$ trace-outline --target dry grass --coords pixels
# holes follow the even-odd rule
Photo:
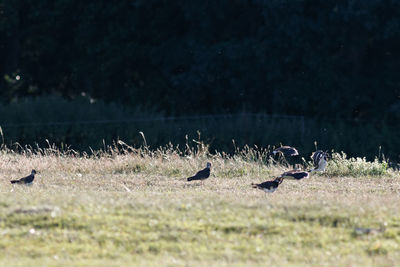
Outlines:
[[[93,157],[79,156],[72,152],[62,153],[54,148],[34,152],[25,149],[21,154],[3,149],[0,156],[0,207],[1,215],[0,264],[9,266],[70,265],[120,266],[129,264],[154,265],[297,265],[336,266],[363,265],[392,266],[400,260],[400,174],[387,168],[384,173],[372,173],[361,177],[329,175],[335,172],[328,169],[328,175],[315,175],[304,181],[284,181],[275,193],[270,194],[251,188],[250,183],[265,181],[281,173],[286,168],[281,165],[273,165],[263,153],[244,151],[233,157],[219,154],[213,156],[206,154],[206,148],[200,147],[183,153],[172,147],[152,152],[146,150],[118,149],[114,147]],[[9,179],[27,175],[33,167],[40,172],[33,187],[11,186]],[[205,166],[207,160],[213,164],[211,177],[207,181],[187,183],[185,178]],[[357,228],[373,229],[368,232],[358,231]],[[368,162],[363,162],[368,170]]]

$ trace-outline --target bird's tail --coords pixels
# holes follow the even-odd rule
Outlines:
[[[187,177],[187,181],[191,181],[196,179],[193,179],[196,177],[193,176],[188,178]]]
[[[18,183],[18,180],[12,180],[9,182],[13,183],[11,184]]]

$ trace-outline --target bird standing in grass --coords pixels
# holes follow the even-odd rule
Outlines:
[[[203,180],[207,179],[210,175],[211,162],[207,162],[207,167],[204,169],[197,172],[194,176],[187,178],[187,181],[198,180]]]
[[[298,157],[297,157],[299,154],[296,148],[288,146],[282,146],[272,151],[274,155],[278,154],[279,156],[279,160],[283,160],[283,162],[290,166],[294,164],[294,163],[298,161]]]
[[[268,181],[258,184],[256,184],[252,183],[253,188],[257,188],[262,190],[267,193],[271,193],[275,191],[282,182],[284,178],[280,177],[279,177],[272,181]]]
[[[309,171],[310,172],[319,171],[323,172],[326,168],[328,163],[328,153],[321,150],[318,150],[311,155],[311,157],[313,161],[314,168]]]
[[[287,156],[295,156],[299,155],[297,149],[293,147],[287,146],[283,146],[278,148],[272,151],[275,156],[277,153],[281,154],[286,157]]]
[[[33,181],[34,181],[35,175],[37,172],[33,169],[30,175],[19,179],[17,180],[11,180],[10,182],[13,184],[18,183],[16,184],[32,185]]]
[[[289,171],[285,172],[280,176],[277,178],[282,178],[296,180],[300,180],[304,178],[308,178],[309,177],[309,173],[306,171],[294,170]]]

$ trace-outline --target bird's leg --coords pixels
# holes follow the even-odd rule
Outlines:
[[[286,158],[284,154],[282,154],[283,162],[286,166],[286,167],[290,168],[291,166]]]

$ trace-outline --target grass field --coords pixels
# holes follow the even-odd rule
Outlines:
[[[240,266],[244,265],[305,266],[395,266],[400,260],[400,173],[388,168],[384,161],[368,162],[362,159],[347,159],[345,155],[335,154],[325,174],[316,174],[303,181],[284,181],[275,193],[270,194],[251,188],[250,183],[269,180],[288,168],[268,160],[267,153],[249,149],[238,151],[236,156],[212,155],[192,150],[180,152],[173,148],[165,148],[154,152],[126,148],[122,150],[115,148],[90,157],[76,155],[72,152],[63,153],[53,148],[32,150],[26,149],[17,153],[4,149],[0,152],[0,236],[0,266],[68,266],[185,265]],[[213,164],[211,177],[203,182],[186,182],[185,178],[205,166],[207,160]],[[32,167],[39,171],[34,186],[12,186],[8,180],[28,175]]]

